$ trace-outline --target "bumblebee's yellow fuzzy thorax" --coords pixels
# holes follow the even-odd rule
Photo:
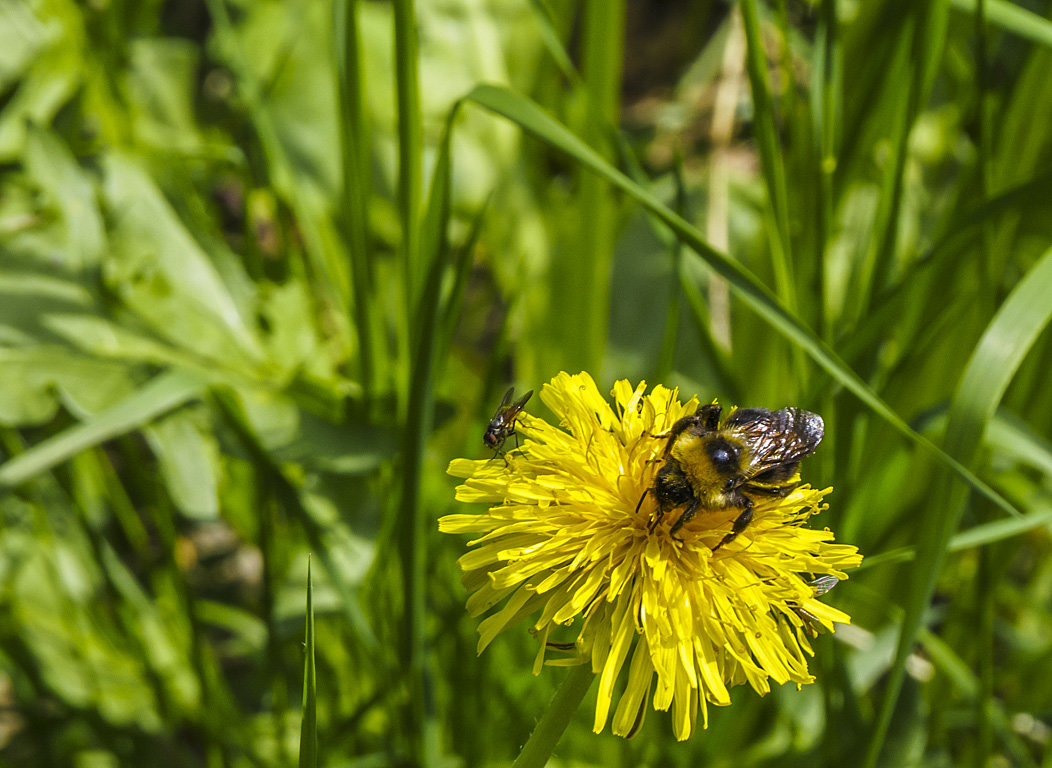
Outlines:
[[[732,475],[719,471],[713,463],[706,446],[710,438],[688,433],[677,438],[670,452],[670,458],[678,462],[691,485],[695,494],[705,507],[718,508],[726,506],[724,487],[727,481]]]

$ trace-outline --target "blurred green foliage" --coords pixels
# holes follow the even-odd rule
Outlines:
[[[687,744],[676,744],[660,713],[633,743],[592,733],[583,710],[556,751],[561,765],[849,765],[869,751],[879,765],[1048,765],[1052,732],[1052,528],[1052,339],[1045,329],[1052,314],[1052,27],[1042,3],[873,1],[445,0],[378,2],[290,0],[4,0],[0,11],[0,762],[12,765],[292,766],[299,755],[307,554],[313,552],[317,723],[319,765],[508,764],[564,673],[530,674],[536,641],[508,632],[479,658],[456,563],[462,545],[437,534],[435,519],[453,508],[449,458],[482,455],[481,430],[508,383],[535,389],[560,370],[589,370],[601,384],[645,378],[734,404],[808,407],[826,418],[827,440],[807,468],[809,481],[836,487],[823,523],[871,556],[861,571],[829,595],[856,623],[818,642],[816,685],[759,698],[745,689]]]

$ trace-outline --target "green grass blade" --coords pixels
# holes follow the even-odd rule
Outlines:
[[[438,746],[429,742],[436,733],[435,711],[426,646],[425,608],[428,524],[421,499],[426,448],[434,420],[434,361],[441,331],[441,297],[450,254],[447,237],[450,214],[450,160],[452,128],[458,109],[454,108],[449,115],[433,173],[428,205],[421,229],[421,254],[430,264],[413,317],[415,331],[406,425],[403,432],[402,452],[404,467],[396,534],[402,580],[405,619],[399,652],[409,683],[410,696],[408,724],[412,751],[420,765],[430,764],[438,755]]]
[[[959,552],[1003,541],[1052,523],[1052,507],[1044,507],[1020,517],[1004,518],[972,527],[953,536],[946,548],[948,552]],[[902,547],[882,553],[867,555],[858,571],[888,564],[915,561],[918,550],[914,547]]]
[[[317,682],[315,658],[315,643],[312,581],[311,576],[311,562],[308,556],[308,564],[306,594],[304,681],[303,686],[303,710],[300,735],[299,768],[315,768],[318,763],[317,712]]]
[[[922,258],[915,260],[897,283],[879,296],[873,309],[851,333],[840,348],[841,357],[850,363],[875,346],[896,318],[902,314],[904,306],[914,298],[914,287],[918,281],[932,279],[945,269],[950,261],[978,241],[984,225],[1005,214],[1013,215],[1032,206],[1043,207],[1048,195],[1052,194],[1052,172],[1045,171],[1031,180],[996,195],[981,205],[968,209],[954,221],[946,235],[931,247]]]
[[[1006,0],[985,0],[985,14],[989,23],[1011,33],[1040,44],[1052,47],[1052,22],[1027,9]],[[950,0],[953,7],[968,14],[975,13],[978,0]]]
[[[815,206],[815,264],[826,264],[826,252],[834,217],[833,177],[837,162],[838,146],[838,127],[841,121],[842,60],[836,13],[836,0],[822,0],[816,29],[815,54],[811,84],[814,95],[811,100],[811,115],[815,148],[817,202]],[[829,315],[826,311],[827,278],[824,267],[818,270],[821,320],[819,327],[823,338],[828,340],[834,337]]]
[[[461,317],[465,292],[472,265],[472,257],[490,208],[492,194],[487,199],[473,218],[470,231],[464,241],[457,249],[453,267],[454,279],[453,284],[444,299],[444,308],[442,312],[441,329],[438,347],[438,357],[441,362],[445,359],[445,353],[451,346],[456,326]]]
[[[979,605],[977,612],[979,620],[973,630],[982,645],[979,661],[981,691],[977,694],[976,719],[978,726],[977,749],[980,762],[988,763],[992,754],[993,735],[990,718],[984,716],[983,708],[993,702],[993,642],[994,600],[992,554],[988,549],[980,552],[975,591]],[[986,10],[986,0],[978,0],[975,16],[975,78],[977,86],[977,96],[975,126],[976,134],[978,193],[980,201],[985,201],[989,196],[992,183],[991,147],[992,143],[991,124],[987,92],[990,79],[989,73]],[[983,225],[981,232],[980,271],[982,282],[987,285],[993,285],[994,240],[992,228]]]
[[[552,11],[545,0],[529,0],[529,4],[537,21],[542,42],[562,76],[571,84],[580,85],[580,76],[556,29]]]
[[[55,466],[80,452],[105,441],[139,428],[170,411],[200,396],[209,384],[201,376],[182,370],[160,374],[131,396],[85,421],[41,442],[0,466],[0,491],[12,488]]]
[[[342,0],[335,5],[335,48],[337,55],[336,68],[339,86],[339,109],[343,183],[341,206],[345,240],[351,267],[353,299],[353,323],[357,330],[362,383],[366,402],[370,402],[383,377],[378,368],[380,364],[378,358],[382,345],[382,323],[377,304],[372,263],[368,253],[368,204],[371,194],[371,137],[365,112],[365,81],[359,37],[357,0]]]
[[[795,311],[796,295],[791,256],[789,208],[785,168],[776,126],[767,65],[767,56],[763,46],[756,0],[743,0],[740,4],[747,47],[747,67],[754,107],[754,116],[758,145],[775,228],[771,233],[772,263],[778,294],[790,310]]]
[[[1034,265],[1012,291],[984,333],[963,374],[950,411],[945,445],[957,456],[971,462],[977,452],[982,434],[993,415],[1015,373],[1038,336],[1052,319],[1052,249],[1049,249]]]
[[[904,179],[909,134],[919,100],[919,76],[909,56],[910,43],[915,41],[919,34],[916,30],[917,21],[912,18],[899,39],[890,80],[901,83],[901,87],[905,92],[902,98],[893,103],[894,116],[890,128],[891,159],[885,166],[874,224],[877,241],[874,254],[865,278],[861,283],[861,292],[857,299],[865,307],[871,306],[871,297],[887,286],[898,243]]]
[[[667,307],[661,347],[657,365],[653,379],[659,382],[668,380],[673,368],[680,313],[681,292],[678,279],[682,272],[682,257],[683,245],[681,240],[673,238],[669,247],[670,251],[671,269],[670,294]],[[673,175],[676,191],[675,199],[676,213],[686,219],[687,194],[683,172],[682,157],[677,154],[673,168]]]
[[[952,457],[915,431],[882,400],[855,372],[842,362],[833,350],[781,304],[766,286],[747,269],[707,243],[698,230],[668,208],[651,193],[614,168],[570,131],[526,98],[508,89],[492,85],[479,85],[465,99],[505,117],[539,138],[558,148],[606,179],[634,199],[668,227],[718,274],[725,278],[741,299],[769,323],[773,329],[798,346],[820,366],[901,434],[948,466],[970,485],[1006,512],[1019,514],[1011,504]]]
[[[402,240],[401,248],[408,306],[413,307],[422,277],[418,233],[422,194],[422,122],[419,87],[417,23],[414,0],[393,0],[394,23],[396,86],[398,125],[398,208]]]
[[[1050,248],[1027,273],[1009,295],[988,326],[968,361],[951,405],[944,447],[968,466],[976,457],[982,436],[1009,384],[1032,345],[1052,317],[1052,252]],[[884,700],[869,748],[866,765],[875,765],[884,741],[903,681],[905,665],[935,589],[936,580],[950,540],[959,523],[968,490],[957,484],[943,482],[923,521],[915,564],[909,582],[913,587],[907,598],[906,611]]]
[[[688,313],[703,348],[702,354],[711,362],[718,390],[736,398],[742,390],[726,350],[713,336],[712,311],[695,282],[684,268],[682,248],[684,241],[652,217],[648,217],[647,221],[656,239],[668,249],[675,269],[669,291],[673,298],[670,303],[678,304],[680,296],[686,300]],[[628,175],[641,188],[648,182],[645,173],[623,134],[619,139],[619,157],[624,164]],[[685,215],[687,200],[677,201],[677,215],[685,219],[689,218]],[[660,363],[654,380],[659,381],[664,379],[660,372],[664,369]],[[677,187],[677,195],[686,194],[686,189]],[[684,182],[677,170],[677,186]]]
[[[580,174],[576,242],[572,251],[568,251],[554,264],[553,305],[561,309],[551,315],[551,330],[560,341],[556,348],[563,352],[557,366],[567,370],[583,369],[598,370],[603,360],[609,328],[611,265],[617,236],[619,210],[608,181],[578,168]],[[609,127],[619,123],[625,8],[625,0],[585,0],[582,21],[582,95],[587,108],[580,114],[579,131],[591,146],[600,148],[605,157],[612,157]]]

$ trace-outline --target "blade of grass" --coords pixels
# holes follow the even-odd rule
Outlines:
[[[958,461],[914,430],[883,401],[855,372],[839,359],[835,352],[783,306],[767,287],[747,269],[707,243],[694,227],[670,210],[651,193],[611,166],[576,136],[528,99],[506,88],[492,85],[479,85],[465,99],[508,119],[544,141],[558,148],[605,178],[638,202],[676,234],[715,272],[725,278],[740,298],[770,324],[773,329],[804,350],[815,362],[908,440],[923,448],[1008,514],[1018,514],[1017,510],[999,494],[980,480]]]
[[[909,152],[909,136],[921,106],[927,102],[946,38],[947,9],[946,0],[931,3],[914,5],[909,8],[910,15],[901,40],[904,48],[900,51],[908,57],[902,61],[907,97],[896,99],[892,104],[897,109],[892,130],[892,161],[888,163],[875,224],[879,239],[870,280],[866,282],[865,304],[867,308],[872,305],[872,297],[892,283],[896,266],[896,256],[902,213],[906,164]],[[898,82],[895,77],[889,77],[889,82]]]
[[[378,357],[382,348],[381,323],[368,248],[368,204],[371,194],[371,142],[365,110],[365,81],[359,37],[357,0],[342,0],[334,5],[336,67],[339,90],[339,111],[343,182],[341,213],[352,275],[353,309],[352,326],[356,327],[365,406],[368,410],[383,378]]]
[[[826,248],[834,218],[833,175],[837,165],[838,143],[837,129],[840,124],[840,100],[842,81],[840,41],[837,26],[836,0],[822,0],[816,32],[815,49],[818,53],[813,67],[811,89],[816,96],[810,100],[815,150],[818,200],[815,209],[816,218],[815,257],[816,264],[826,265]],[[831,319],[826,311],[826,272],[824,268],[818,270],[821,321],[819,326],[822,337],[830,341],[834,336]]]
[[[465,289],[473,261],[472,257],[489,210],[492,198],[492,193],[486,199],[472,221],[471,228],[465,240],[458,248],[453,270],[455,275],[453,284],[444,301],[445,306],[442,314],[440,340],[438,348],[438,357],[440,361],[445,360],[445,353],[450,347],[457,324],[461,318]]]
[[[677,277],[681,274],[683,245],[681,240],[674,238],[670,246],[671,268],[670,274],[674,277],[669,286],[670,294],[666,311],[665,323],[661,347],[656,370],[652,379],[659,382],[668,380],[673,368],[679,321],[681,292]],[[676,213],[686,219],[687,195],[683,172],[682,157],[677,151],[673,168],[673,175],[676,192],[675,199]]]
[[[556,366],[568,370],[583,369],[598,370],[603,360],[609,326],[611,265],[617,231],[617,205],[607,180],[579,168],[577,231],[573,248],[565,251],[555,266],[556,273],[553,282],[553,304],[560,311],[551,313],[551,333],[562,342],[555,347],[561,351]],[[582,24],[582,72],[583,96],[586,108],[579,116],[580,132],[592,147],[600,147],[604,157],[612,156],[608,126],[618,126],[623,50],[625,0],[585,0]]]
[[[947,451],[967,466],[975,461],[983,434],[1012,378],[1032,345],[1052,317],[1052,253],[1050,248],[1027,273],[1009,295],[988,326],[966,365],[951,406],[944,444]],[[935,583],[951,538],[959,523],[967,498],[968,489],[945,478],[936,490],[935,500],[922,522],[916,559],[909,582],[912,588],[906,598],[906,609],[895,657],[884,698],[864,763],[871,768],[876,765],[902,685],[906,662],[935,589]]]
[[[887,286],[897,247],[903,189],[903,178],[908,150],[908,138],[919,99],[919,77],[910,53],[910,39],[918,36],[916,20],[911,16],[909,25],[900,38],[890,79],[901,83],[906,92],[905,97],[892,103],[894,114],[891,129],[891,159],[886,163],[874,225],[877,241],[873,257],[864,280],[860,281],[861,291],[856,299],[860,306],[869,307],[872,303],[872,296]],[[913,75],[900,78],[899,73]]]
[[[673,276],[673,284],[668,290],[675,292],[678,286],[679,295],[686,299],[689,313],[699,339],[703,346],[703,355],[712,362],[717,389],[736,401],[742,391],[730,364],[730,358],[724,345],[718,342],[714,328],[717,324],[713,317],[715,310],[706,301],[685,267],[680,249],[678,261],[679,268]],[[619,157],[625,166],[628,175],[638,186],[643,187],[647,182],[645,173],[624,136],[618,135]],[[672,252],[676,243],[684,242],[653,217],[648,217],[647,222],[656,239]],[[729,339],[729,324],[728,333],[725,338]]]
[[[1044,206],[1047,195],[1052,194],[1052,171],[1045,171],[1033,179],[1003,192],[983,203],[966,211],[950,226],[946,235],[931,247],[923,257],[914,261],[896,285],[878,296],[873,309],[858,327],[853,330],[840,349],[842,357],[850,363],[875,345],[886,332],[893,319],[901,314],[903,305],[913,298],[912,287],[920,280],[935,276],[966,248],[974,244],[984,224],[1003,214],[1014,214],[1031,206]]]
[[[731,179],[734,175],[732,145],[734,139],[742,74],[745,64],[745,37],[740,13],[732,11],[724,23],[726,31],[715,94],[709,135],[712,147],[707,180],[708,191],[704,218],[705,236],[717,249],[725,250],[728,245]],[[725,362],[733,347],[733,340],[729,286],[725,280],[715,275],[710,277],[707,288],[708,306],[704,315],[696,317],[705,330],[703,338],[709,339],[712,346],[718,347]],[[640,185],[647,182],[641,172],[632,176]],[[687,293],[692,309],[697,305]],[[680,269],[681,282],[685,276]]]
[[[209,384],[202,376],[183,370],[174,370],[158,375],[134,394],[87,420],[46,439],[0,466],[0,492],[13,488],[52,468],[80,452],[115,437],[134,430],[200,396]]]
[[[774,118],[774,108],[771,96],[766,53],[763,46],[756,0],[742,0],[740,5],[746,42],[746,61],[754,107],[753,112],[758,144],[774,227],[771,233],[772,266],[777,292],[788,309],[795,313],[796,295],[791,254],[789,208],[786,175]]]
[[[551,9],[545,0],[529,0],[529,4],[537,21],[542,42],[562,75],[568,83],[577,86],[581,85],[581,78],[555,27],[555,20]]]
[[[1019,517],[1005,518],[972,527],[955,535],[947,546],[947,552],[959,552],[999,542],[1041,527],[1048,526],[1052,521],[1052,507],[1046,507]],[[885,552],[867,556],[858,571],[873,567],[895,563],[915,561],[917,554],[917,547],[903,547]]]
[[[438,729],[426,648],[425,603],[428,522],[420,499],[425,458],[424,453],[434,420],[434,360],[440,333],[442,285],[447,272],[450,252],[446,235],[450,216],[450,158],[452,130],[458,111],[458,104],[450,111],[432,178],[428,204],[421,229],[420,247],[429,267],[413,317],[416,334],[411,365],[407,418],[403,432],[402,453],[404,464],[403,480],[395,534],[402,574],[403,604],[406,618],[399,648],[402,667],[408,677],[410,750],[418,765],[430,765],[439,757]]]
[[[774,25],[778,32],[778,47],[777,62],[779,71],[778,76],[782,85],[782,108],[783,122],[787,135],[786,143],[791,147],[794,143],[792,116],[796,113],[797,92],[792,65],[791,29],[787,4],[786,0],[774,0]]]
[[[987,18],[990,23],[1006,31],[1040,44],[1052,47],[1052,22],[1027,9],[1006,0],[985,0]],[[978,0],[950,0],[952,6],[956,9],[970,14],[975,13]]]
[[[313,599],[313,591],[311,573],[311,561],[308,555],[306,592],[304,660],[303,709],[300,734],[299,768],[315,768],[318,762],[317,717],[317,682],[315,658],[315,645]]]
[[[980,553],[976,578],[973,586],[974,598],[979,607],[978,613],[979,621],[969,628],[980,648],[978,653],[979,679],[981,690],[977,692],[975,718],[978,730],[976,753],[976,766],[988,765],[993,752],[993,733],[990,719],[984,710],[993,702],[994,692],[993,681],[994,675],[993,664],[994,599],[995,591],[992,587],[996,578],[993,555],[989,549],[983,549]],[[977,172],[980,202],[986,202],[991,188],[992,169],[990,161],[992,140],[988,110],[987,87],[988,78],[986,6],[985,0],[978,0],[975,15],[975,78],[977,86],[976,125]],[[984,224],[980,230],[980,247],[979,260],[983,285],[993,285],[994,239],[991,227]]]
[[[422,174],[422,123],[419,87],[418,40],[414,0],[394,0],[394,47],[398,125],[398,212],[402,238],[400,246],[401,262],[404,278],[404,291],[405,312],[396,313],[405,326],[400,335],[400,356],[404,363],[403,376],[398,377],[403,387],[408,386],[412,329],[408,327],[416,303],[425,267],[420,258],[419,226],[423,183]],[[400,412],[404,415],[408,404],[403,396],[400,400]]]

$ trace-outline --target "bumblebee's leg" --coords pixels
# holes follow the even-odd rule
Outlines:
[[[684,511],[676,521],[670,530],[670,536],[676,539],[675,535],[680,528],[694,517],[700,505],[700,501],[694,500]]]
[[[743,510],[734,521],[731,532],[724,536],[724,538],[714,547],[712,551],[716,551],[735,538],[748,526],[752,519],[753,515],[753,501],[747,497],[744,497]]]
[[[647,532],[652,532],[663,515],[663,511],[659,506],[657,516],[650,524]],[[640,498],[634,513],[638,514],[643,502],[650,491],[650,488],[647,488]]]
[[[648,526],[648,533],[652,533],[660,523],[663,518],[664,511],[659,502],[658,506],[657,513]],[[651,489],[649,488],[644,492],[639,501],[635,510],[637,515],[644,500]]]

